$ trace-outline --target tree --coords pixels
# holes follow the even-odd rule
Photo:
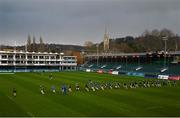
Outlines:
[[[33,36],[33,40],[32,49],[33,52],[37,52],[36,47],[36,41],[35,36]]]
[[[89,47],[93,46],[93,42],[89,41],[86,41],[84,44],[85,47]]]
[[[28,35],[27,43],[26,47],[27,46],[26,48],[28,49],[26,50],[30,52],[31,50],[31,37],[32,36]]]
[[[160,36],[160,33],[158,29],[155,29],[151,31],[151,35],[156,36]]]
[[[170,30],[165,28],[163,29],[162,29],[160,33],[161,35],[161,36],[174,37],[176,35]]]
[[[96,50],[96,48],[95,44],[92,44],[94,43],[90,41],[86,41],[84,44],[85,50],[88,51],[92,50]]]
[[[40,52],[44,52],[45,51],[45,47],[42,37],[40,37],[40,41],[38,42],[40,42],[38,51]]]
[[[147,29],[142,33],[142,37],[145,37],[150,35],[149,29],[148,31]]]
[[[110,47],[111,51],[116,50],[124,52],[144,52],[149,50],[154,51],[159,51],[164,50],[164,41],[162,39],[163,36],[167,36],[168,37],[167,46],[167,50],[170,51],[178,50],[178,49],[180,45],[180,40],[179,36],[174,34],[171,30],[167,29],[157,30],[159,29],[155,29],[151,31],[145,30],[144,32],[141,36],[134,38],[134,40],[133,41],[133,37],[128,37],[129,40],[127,41],[127,37],[115,38],[117,39],[111,40],[111,44]],[[126,40],[124,40],[125,38]]]

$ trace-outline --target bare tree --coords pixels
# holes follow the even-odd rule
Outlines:
[[[159,36],[160,34],[159,30],[157,29],[155,29],[151,31],[151,35],[155,36]]]
[[[93,42],[89,41],[86,41],[84,44],[85,47],[89,47],[93,46]]]
[[[45,47],[42,37],[40,37],[40,41],[39,39],[40,42],[39,47],[38,51],[39,49],[39,52],[44,52],[45,51]]]
[[[31,37],[32,36],[28,35],[27,44],[27,51],[31,51]]]
[[[33,36],[33,40],[32,49],[33,52],[37,52],[36,47],[36,40],[35,36]]]

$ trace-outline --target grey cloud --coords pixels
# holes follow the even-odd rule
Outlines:
[[[180,0],[0,0],[0,43],[8,43],[16,40],[18,44],[23,44],[26,40],[28,34],[37,35],[37,39],[41,34],[46,42],[54,43],[83,44],[86,40],[91,40],[95,42],[99,42],[103,39],[103,35],[105,26],[109,26],[108,27],[111,37],[123,36],[130,35],[137,36],[141,34],[145,29],[150,29],[158,28],[156,29],[167,28],[172,29],[176,33],[180,33],[180,6]]]

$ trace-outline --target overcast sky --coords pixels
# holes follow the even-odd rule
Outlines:
[[[140,35],[147,29],[149,30],[166,28],[170,29],[175,33],[180,34],[180,0],[0,0],[0,44],[5,44],[14,45],[16,40],[16,43],[20,45],[25,44],[28,34],[36,36],[36,40],[39,40],[39,37],[42,36],[45,42],[51,43],[68,44],[76,44],[83,45],[85,41],[101,42],[103,40],[103,36],[106,26],[109,32],[110,37],[121,37],[129,35],[134,36]]]

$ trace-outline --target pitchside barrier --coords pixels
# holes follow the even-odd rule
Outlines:
[[[169,78],[167,79],[172,80],[180,80],[180,76],[169,76]]]
[[[175,76],[163,75],[158,75],[158,79],[163,79],[168,80],[166,79],[171,80],[180,80],[180,76]]]
[[[152,79],[154,78],[155,79],[171,80],[180,80],[180,76],[175,76],[163,75],[151,74],[147,74],[140,72],[132,72],[118,71],[113,71],[112,69],[106,72],[105,70],[101,69],[100,69],[95,72],[102,74],[102,73],[106,73],[114,75],[122,75],[135,76],[147,78]],[[92,72],[94,71],[90,69],[86,69],[86,72]]]
[[[169,77],[169,75],[158,75],[158,79],[163,79],[167,80]]]
[[[113,69],[110,69],[108,72],[108,74],[112,74],[113,73]]]
[[[10,72],[0,72],[0,75],[5,75],[14,74],[16,73]]]
[[[91,72],[91,69],[86,69],[86,72]]]
[[[151,78],[154,79],[152,78],[157,79],[158,77],[158,75],[152,74],[145,74],[144,78]]]
[[[15,71],[9,70],[0,70],[0,73],[10,73]]]
[[[101,74],[105,72],[102,70],[99,70],[96,72]]]
[[[127,75],[130,76],[135,76],[144,77],[144,73],[138,72],[127,72]]]
[[[126,72],[121,71],[120,70],[118,74],[121,75],[126,75]]]
[[[113,76],[114,75],[118,75],[119,73],[119,71],[112,71]]]

